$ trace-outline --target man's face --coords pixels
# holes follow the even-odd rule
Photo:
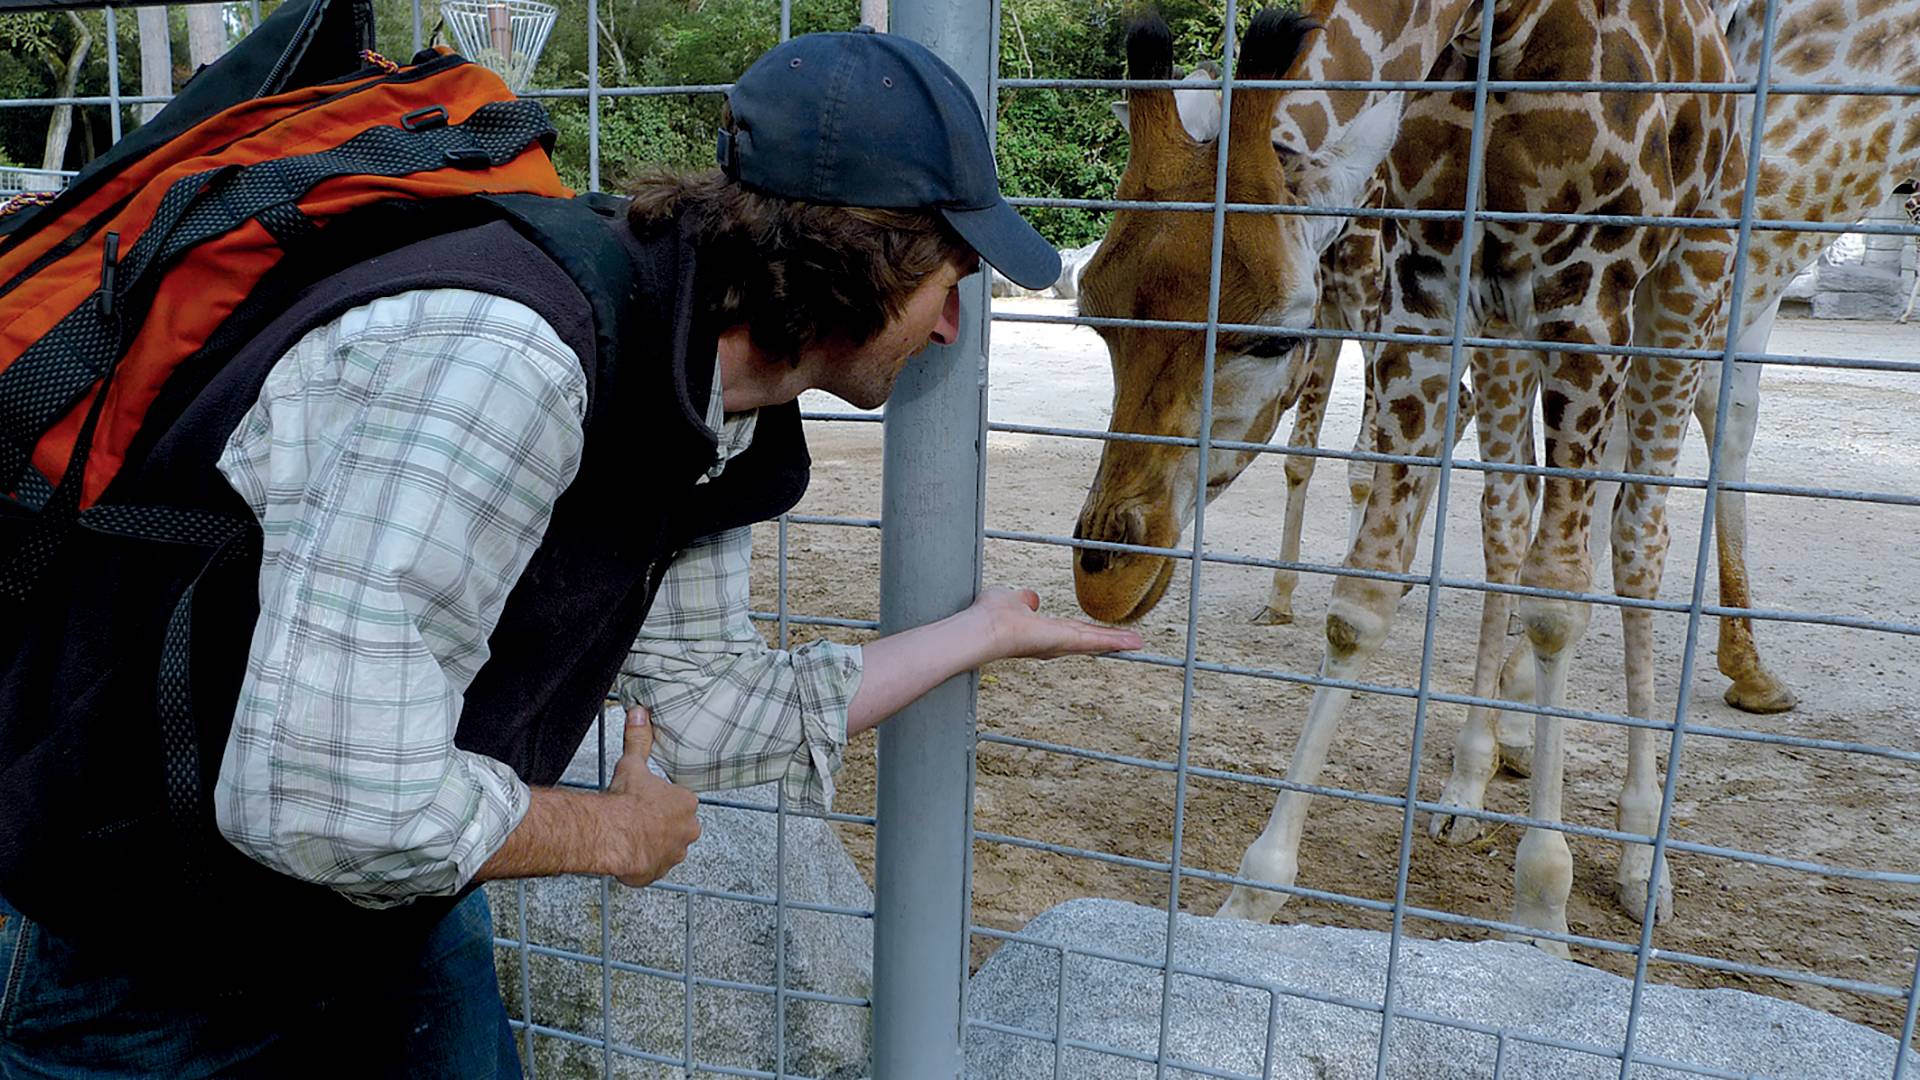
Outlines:
[[[951,345],[957,340],[959,311],[958,282],[980,269],[977,257],[969,256],[963,264],[945,263],[924,279],[909,297],[900,316],[889,322],[871,341],[850,350],[834,350],[822,358],[820,375],[815,385],[861,409],[875,409],[885,403],[907,361],[930,344]]]

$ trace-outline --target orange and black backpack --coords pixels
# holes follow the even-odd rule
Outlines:
[[[0,216],[0,866],[0,895],[39,922],[62,929],[116,924],[127,899],[116,882],[155,894],[231,887],[250,872],[213,834],[210,790],[232,704],[223,718],[194,692],[236,686],[257,601],[258,525],[230,492],[154,502],[135,474],[166,474],[154,455],[237,354],[306,290],[385,251],[504,218],[513,202],[594,217],[560,180],[549,158],[554,128],[537,103],[516,99],[495,74],[443,49],[427,50],[402,67],[373,53],[369,0],[290,0],[220,61],[202,70],[158,116],[87,167],[59,197]],[[191,649],[196,628],[222,648]]]
[[[403,68],[360,46],[372,23],[366,0],[308,0],[287,4],[228,56],[202,71],[160,115],[90,165],[52,204],[0,219],[0,491],[28,508],[93,505],[113,479],[150,403],[177,368],[215,336],[293,250],[318,268],[312,248],[366,249],[367,209],[506,192],[570,198],[547,156],[555,130],[536,102],[516,100],[496,74],[443,50],[427,50]],[[355,219],[358,238],[333,237],[328,230],[341,219]]]

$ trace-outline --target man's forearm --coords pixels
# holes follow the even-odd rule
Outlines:
[[[530,788],[528,812],[499,849],[482,866],[474,878],[481,881],[581,873],[589,874],[612,872],[611,844],[621,839],[608,834],[603,793],[555,788]]]
[[[1141,648],[1144,643],[1137,632],[1038,614],[1039,596],[1030,590],[992,589],[982,593],[968,609],[947,618],[863,645],[863,676],[848,711],[848,731],[852,735],[873,727],[944,680],[994,660],[1013,657],[1046,658]]]
[[[987,620],[976,609],[968,609],[947,618],[864,644],[861,682],[848,707],[848,731],[851,736],[870,729],[950,677],[995,659]]]
[[[609,874],[629,886],[639,886],[655,880],[683,859],[687,848],[699,835],[695,794],[652,774],[647,767],[653,735],[644,708],[629,709],[621,756],[605,791],[583,791],[555,788],[530,788],[528,811],[504,843],[474,876],[479,881],[571,874]]]

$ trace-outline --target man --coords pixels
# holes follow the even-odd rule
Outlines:
[[[639,886],[666,872],[697,836],[694,795],[648,772],[657,708],[659,756],[670,773],[704,789],[780,779],[801,805],[824,805],[844,743],[948,677],[993,659],[1138,648],[1136,634],[1040,616],[1032,592],[990,592],[955,617],[862,646],[768,651],[744,617],[748,527],[793,505],[808,469],[794,399],[816,386],[863,406],[879,405],[914,352],[956,339],[957,284],[984,260],[1035,286],[1058,274],[1056,255],[1000,198],[980,114],[952,69],[907,40],[857,33],[803,36],[768,53],[734,87],[718,173],[644,179],[624,222],[605,227],[572,204],[522,210],[540,245],[497,225],[428,240],[324,281],[228,365],[246,397],[214,386],[188,416],[240,415],[212,433],[181,423],[178,474],[217,476],[261,524],[257,620],[231,631],[247,655],[211,801],[221,837],[252,861],[238,869],[205,852],[191,916],[144,931],[161,963],[11,916],[0,929],[0,1076],[359,1074],[462,1077],[519,1075],[492,969],[491,925],[479,881],[600,872]],[[628,652],[619,691],[631,701],[624,752],[604,793],[551,787]],[[372,298],[330,315],[342,296]]]

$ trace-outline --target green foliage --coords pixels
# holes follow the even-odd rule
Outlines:
[[[1003,191],[1014,196],[1065,198],[1111,198],[1125,164],[1125,136],[1103,101],[1086,102],[1087,92],[1025,91],[1003,96],[998,119],[998,152]],[[1110,212],[1060,208],[1029,208],[1023,211],[1048,240],[1060,248],[1081,246],[1104,235]]]
[[[50,98],[60,95],[62,74],[81,33],[65,11],[0,15],[0,98]],[[35,108],[0,109],[0,155],[38,168],[42,161],[51,110]],[[108,93],[106,18],[100,10],[75,12],[92,39],[75,90],[78,95],[103,96]],[[111,141],[110,116],[106,106],[90,106],[79,109],[63,167],[77,170],[94,153],[105,148]],[[131,12],[119,12],[116,20],[121,79],[125,94],[137,93],[138,82],[137,37]]]
[[[998,152],[1004,188],[1011,196],[1093,199],[1111,198],[1126,164],[1128,135],[1112,115],[1111,106],[1121,95],[1105,90],[1023,89],[1001,91],[997,124]],[[1136,6],[1126,0],[1003,0],[1000,51],[1001,78],[1121,78],[1125,76],[1125,28]],[[1225,16],[1225,0],[1166,0],[1158,5],[1174,36],[1177,64],[1183,71],[1220,55],[1220,35]],[[1045,208],[1025,211],[1045,237],[1060,247],[1078,246],[1103,236],[1111,212]],[[1240,26],[1243,31],[1257,5],[1250,1],[1239,6]]]
[[[778,0],[603,0],[599,5],[598,77],[601,86],[702,86],[727,84],[780,38]],[[721,101],[717,93],[602,97],[600,107],[601,187],[618,188],[620,179],[647,164],[698,166],[711,163]],[[581,88],[588,84],[587,10],[585,0],[559,0],[555,30],[533,79],[535,86]],[[546,102],[560,132],[555,163],[568,184],[585,190],[589,179],[588,107],[584,100],[570,97]],[[794,0],[792,33],[849,28],[858,21],[858,0]]]

